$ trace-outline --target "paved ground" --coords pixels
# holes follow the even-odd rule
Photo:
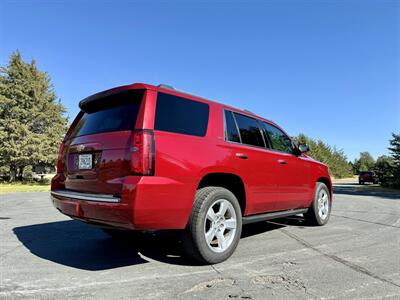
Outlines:
[[[52,207],[47,193],[31,193],[2,195],[0,202],[0,298],[44,298],[59,299],[71,297],[110,299],[124,298],[201,299],[264,299],[268,298],[329,299],[383,298],[400,299],[400,193],[387,192],[349,184],[336,185],[334,208],[330,223],[323,227],[306,227],[299,217],[245,226],[243,237],[235,254],[226,262],[213,266],[197,266],[182,258],[176,234],[170,233],[143,236],[139,241],[123,242],[114,242],[98,229],[69,219],[61,215]]]

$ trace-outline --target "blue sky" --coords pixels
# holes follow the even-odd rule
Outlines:
[[[77,112],[79,100],[95,92],[116,86],[135,82],[164,83],[218,101],[250,110],[279,124],[292,136],[301,132],[343,149],[351,161],[362,151],[368,151],[375,157],[387,153],[388,140],[393,131],[400,132],[400,1],[352,1],[300,1],[277,0],[273,1],[167,1],[0,1],[0,65],[4,65],[13,51],[19,48],[25,60],[36,59],[39,67],[50,74],[56,91],[72,118]]]

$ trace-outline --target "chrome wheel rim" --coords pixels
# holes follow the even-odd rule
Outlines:
[[[235,210],[232,204],[228,200],[224,199],[219,199],[211,205],[207,212],[205,219],[204,226],[204,233],[206,242],[208,247],[214,252],[219,253],[223,252],[229,248],[233,242],[236,234],[237,226],[237,218]]]
[[[328,217],[329,213],[330,206],[329,205],[329,197],[328,193],[324,190],[320,190],[319,194],[318,195],[318,214],[321,220],[325,220]]]

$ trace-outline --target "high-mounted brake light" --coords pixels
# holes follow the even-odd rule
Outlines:
[[[154,163],[155,147],[153,131],[149,130],[135,130],[133,134],[132,141],[132,145],[130,149],[131,155],[131,170],[133,174],[138,175],[154,175]]]

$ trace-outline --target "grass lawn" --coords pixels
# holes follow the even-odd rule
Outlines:
[[[45,191],[49,191],[50,189],[50,184],[44,185],[45,184],[33,183],[0,183],[0,194],[3,194],[17,192],[32,192]]]

